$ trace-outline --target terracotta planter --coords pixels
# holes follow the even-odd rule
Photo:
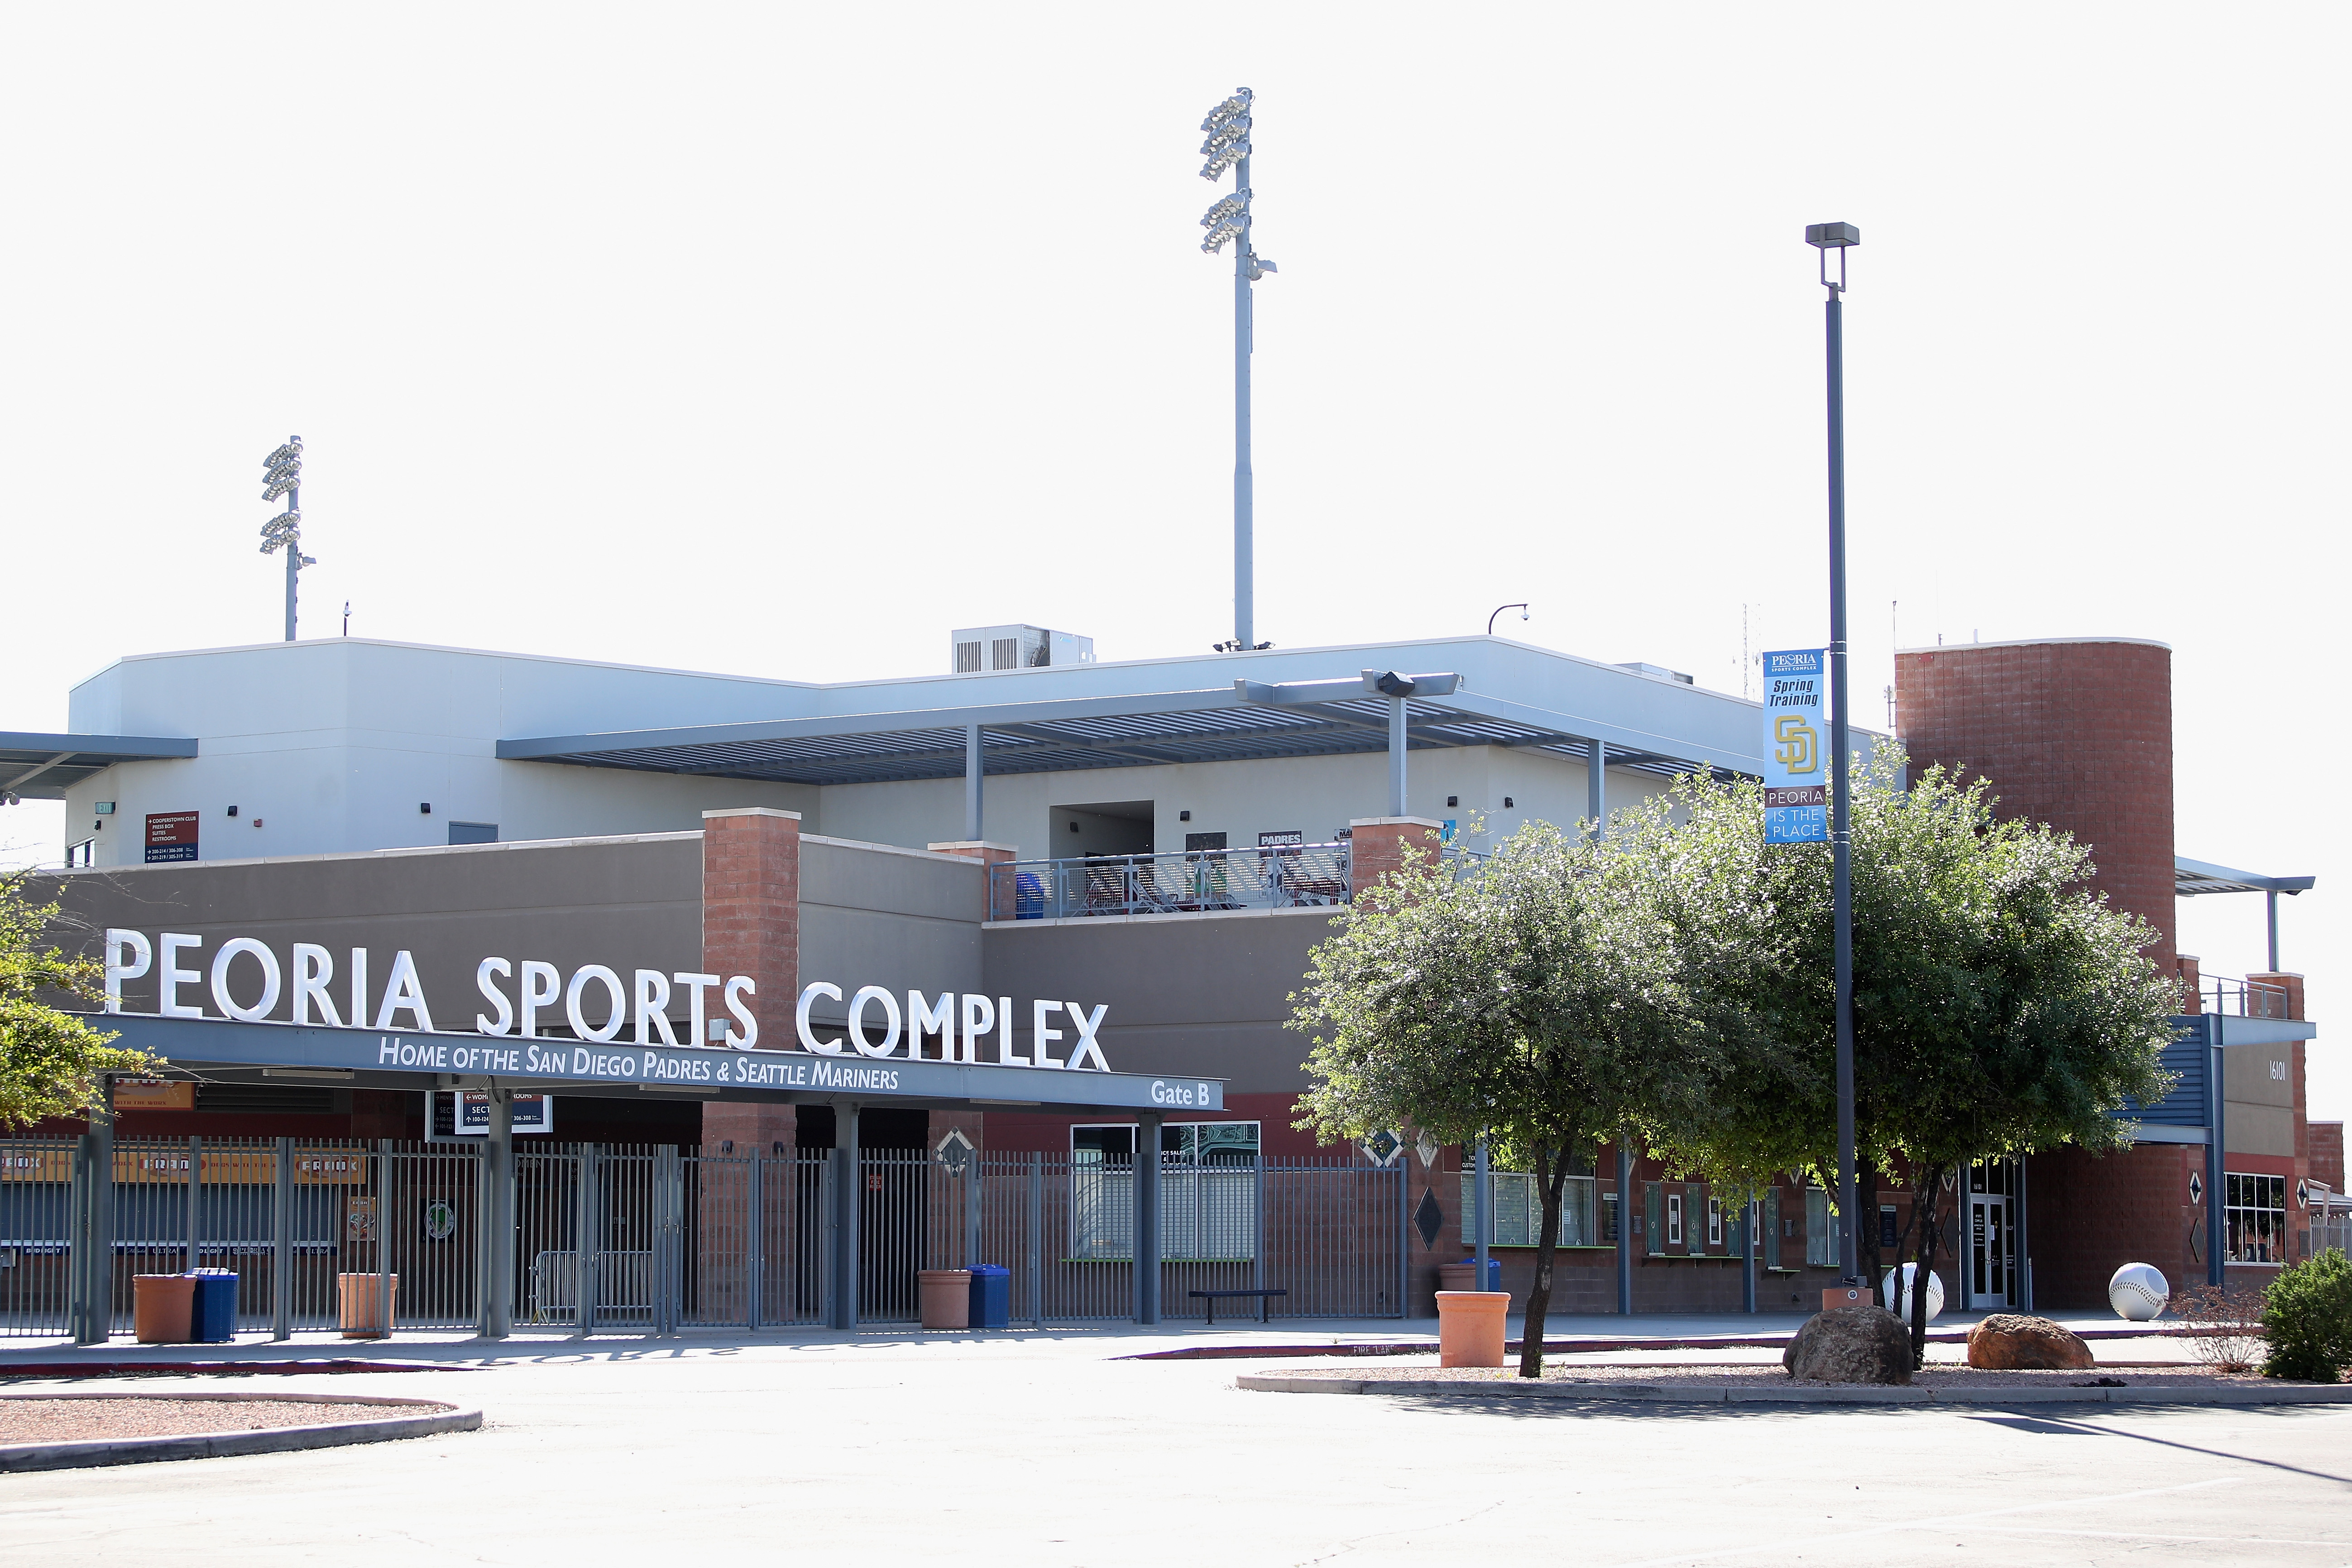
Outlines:
[[[398,1275],[390,1276],[388,1291],[383,1288],[383,1276],[373,1273],[338,1273],[340,1331],[346,1339],[389,1337],[386,1309],[396,1318]]]
[[[961,1330],[970,1326],[971,1272],[961,1269],[934,1269],[919,1271],[919,1289],[921,1324],[924,1329]]]
[[[1507,1292],[1440,1290],[1436,1294],[1440,1332],[1440,1366],[1444,1367],[1499,1367],[1504,1365],[1507,1316],[1511,1300]]]
[[[140,1343],[187,1343],[192,1337],[195,1279],[188,1275],[138,1275],[133,1277],[135,1337]]]

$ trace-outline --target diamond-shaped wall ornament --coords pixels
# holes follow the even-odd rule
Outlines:
[[[1370,1134],[1360,1142],[1360,1149],[1375,1166],[1386,1167],[1402,1149],[1402,1143],[1394,1132],[1383,1130]]]
[[[961,1177],[965,1172],[974,1152],[974,1146],[960,1129],[951,1128],[936,1145],[937,1158],[945,1173],[951,1177]]]
[[[2192,1171],[2189,1182],[2189,1193],[2192,1205],[2201,1203],[2203,1187],[2200,1176],[2198,1173]]]
[[[1440,1150],[1440,1145],[1431,1133],[1423,1130],[1418,1135],[1415,1145],[1416,1152],[1425,1169],[1432,1166]]]
[[[1424,1189],[1423,1196],[1414,1214],[1413,1226],[1423,1240],[1425,1249],[1433,1248],[1437,1238],[1444,1227],[1444,1217],[1432,1190]]]

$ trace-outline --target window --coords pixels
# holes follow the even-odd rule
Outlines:
[[[2228,1173],[2225,1261],[2235,1263],[2284,1263],[2286,1221],[2284,1177],[2281,1175]]]
[[[1491,1173],[1494,1210],[1492,1246],[1533,1247],[1540,1244],[1542,1193],[1536,1177],[1528,1173]],[[1565,1247],[1601,1245],[1601,1202],[1590,1156],[1575,1162],[1562,1186],[1560,1221],[1555,1245]],[[1465,1246],[1475,1246],[1475,1173],[1465,1170],[1461,1178],[1462,1234]],[[1614,1194],[1607,1195],[1613,1220]]]
[[[1815,1185],[1805,1191],[1806,1264],[1811,1267],[1836,1267],[1840,1264],[1839,1248],[1827,1191]]]
[[[1666,1193],[1665,1203],[1666,1246],[1680,1247],[1684,1240],[1684,1211],[1685,1194],[1679,1191]]]
[[[1259,1122],[1163,1123],[1160,1177],[1161,1252],[1163,1259],[1247,1260],[1256,1255]],[[1133,1168],[1137,1124],[1093,1124],[1071,1129],[1071,1257],[1083,1259],[1124,1260],[1133,1258]]]
[[[1721,1249],[1725,1243],[1725,1220],[1720,1199],[1710,1196],[1706,1201],[1707,1245],[1710,1249]]]
[[[493,824],[451,820],[448,824],[448,843],[453,846],[496,843],[499,840],[498,826]]]
[[[94,857],[97,839],[93,837],[67,847],[65,863],[68,868],[86,868],[94,866]]]
[[[1659,1184],[1647,1182],[1644,1185],[1644,1211],[1643,1217],[1645,1250],[1649,1256],[1661,1256],[1664,1253],[1664,1193]]]
[[[1227,847],[1227,835],[1224,831],[1186,833],[1184,847],[1187,852],[1202,852],[1224,850]]]

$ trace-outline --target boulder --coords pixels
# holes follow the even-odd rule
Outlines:
[[[1837,1384],[1906,1384],[1911,1381],[1912,1357],[1908,1335],[1900,1322],[1890,1313],[1874,1305],[1825,1310],[1805,1321],[1784,1352],[1781,1364],[1794,1379]]]
[[[2083,1370],[2096,1365],[2092,1351],[2079,1336],[2051,1320],[2021,1314],[1993,1312],[1970,1328],[1968,1337],[1968,1363],[1971,1368],[2002,1370]]]

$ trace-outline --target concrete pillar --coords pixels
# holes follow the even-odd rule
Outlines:
[[[1406,700],[1401,697],[1391,697],[1388,735],[1389,814],[1400,818],[1409,811],[1408,773],[1409,744]]]
[[[855,1331],[858,1321],[860,1272],[860,1226],[863,1194],[857,1105],[853,1102],[835,1103],[835,1136],[833,1156],[835,1208],[832,1264],[834,1276],[832,1328],[844,1331]]]
[[[798,985],[801,823],[799,813],[751,806],[703,813],[702,971],[722,977],[748,975],[756,988],[746,998],[758,1025],[758,1044],[764,1048],[793,1048]],[[731,1142],[738,1154],[766,1153],[777,1143],[792,1144],[795,1121],[789,1104],[710,1101],[702,1107],[702,1145],[710,1152]],[[709,1016],[730,1019],[719,986],[706,992]]]
[[[514,1157],[511,1090],[495,1087],[488,1091],[489,1123],[478,1173],[478,1226],[481,1242],[481,1308],[478,1331],[485,1338],[502,1339],[511,1335],[515,1259],[514,1216]]]
[[[1597,839],[1603,835],[1608,814],[1606,774],[1607,748],[1604,742],[1595,740],[1589,742],[1587,768],[1588,772],[1588,799],[1587,816],[1591,825],[1589,830],[1591,837]]]
[[[997,875],[993,868],[1012,863],[1018,858],[1017,846],[975,839],[931,843],[925,846],[929,850],[980,860],[983,866],[980,896],[983,904],[983,920],[992,921],[1016,919],[1015,890],[1009,878]]]
[[[1351,820],[1349,888],[1351,900],[1375,885],[1391,871],[1404,865],[1407,855],[1418,855],[1425,862],[1433,862],[1441,848],[1443,826],[1435,820],[1400,816]]]
[[[975,842],[982,837],[984,819],[983,802],[984,759],[981,727],[977,724],[966,725],[965,746],[964,838]]]

